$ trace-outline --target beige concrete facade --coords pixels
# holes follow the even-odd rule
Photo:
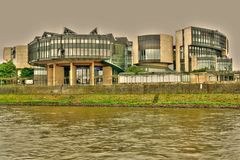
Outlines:
[[[94,63],[93,61],[90,65],[90,85],[94,85]]]
[[[107,66],[103,67],[103,85],[112,85],[112,68],[110,66]]]
[[[70,63],[70,85],[76,85],[76,66],[72,63]]]
[[[160,62],[169,63],[173,63],[173,36],[169,35],[161,34],[160,37]]]
[[[135,40],[133,42],[133,64],[138,64],[139,62],[139,61],[138,58],[139,60],[138,53],[138,40],[136,37]]]
[[[28,68],[32,67],[28,64],[28,47],[27,45],[24,45],[20,46],[16,46],[16,57],[17,58],[13,59],[14,64],[15,62],[16,68]]]
[[[53,67],[53,86],[63,85],[64,83],[64,67],[57,65],[59,64],[54,64]]]
[[[18,46],[12,47],[8,47],[4,48],[3,56],[3,60],[7,61],[12,60],[13,60],[13,62],[16,66],[17,69],[28,68],[29,68],[32,66],[28,64],[28,46],[26,45],[20,45]],[[15,51],[15,55],[11,52]]]
[[[176,70],[177,72],[181,72],[181,51],[182,53],[183,51],[184,57],[184,69],[182,69],[186,72],[188,72],[190,71],[189,66],[189,59],[188,46],[192,44],[192,40],[191,27],[188,27],[181,30],[176,31],[176,43],[175,41],[176,47]],[[181,46],[182,48],[182,52],[181,50]]]
[[[184,58],[185,56],[184,60],[185,66],[184,65],[185,69],[184,68],[185,72],[189,72],[190,71],[189,64],[189,54],[188,49],[189,45],[193,44],[192,43],[192,40],[191,27],[184,29]]]
[[[12,59],[11,57],[11,53],[12,49],[11,47],[5,47],[3,53],[3,59],[4,61],[8,61]]]
[[[52,65],[48,65],[47,68],[47,82],[48,86],[53,86],[53,66]]]
[[[176,32],[176,43],[175,41],[176,47],[176,72],[181,72],[180,67],[180,46],[184,45],[183,44],[182,34],[183,36],[182,31],[183,30],[180,30]]]
[[[190,76],[190,82],[193,83],[205,83],[211,81],[209,79],[209,75],[206,73],[197,73],[193,74],[193,72]]]

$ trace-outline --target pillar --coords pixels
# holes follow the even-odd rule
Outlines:
[[[73,86],[71,85],[76,85],[76,66],[73,65],[73,63],[70,63],[70,85]]]
[[[53,86],[62,85],[64,84],[64,67],[59,66],[55,64],[53,66]]]
[[[94,62],[92,62],[90,66],[90,85],[94,85]]]
[[[103,85],[112,85],[112,68],[110,66],[107,66],[103,67]]]
[[[47,82],[48,86],[52,86],[53,84],[53,66],[52,65],[48,65],[47,68]]]

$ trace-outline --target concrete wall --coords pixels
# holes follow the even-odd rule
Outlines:
[[[8,61],[11,60],[11,47],[5,47],[3,53],[3,59],[4,61]]]
[[[194,93],[215,93],[222,94],[220,93],[240,94],[240,83],[231,83],[227,84],[223,83],[209,84],[201,84],[177,83],[171,84],[173,83],[163,83],[159,84],[133,84],[115,85],[103,86],[105,85],[99,86],[58,86],[46,87],[24,86],[0,86],[0,94],[95,94],[93,93],[100,94],[144,94],[149,93],[176,94],[185,93],[183,94]]]
[[[160,61],[163,62],[169,63],[173,63],[173,36],[161,34],[160,37]]]
[[[112,68],[110,66],[107,66],[103,67],[103,85],[112,85]]]
[[[138,57],[139,59],[138,54],[138,38],[135,38],[133,42],[133,64],[137,64],[138,62]]]
[[[185,62],[185,72],[189,72],[190,70],[189,65],[192,65],[190,64],[189,63],[189,57],[188,46],[192,44],[192,38],[191,31],[191,27],[184,29],[184,56],[185,60],[184,58]]]
[[[176,39],[175,45],[176,43],[176,72],[180,72],[181,71],[180,68],[180,46],[184,45],[183,44],[182,37],[182,30],[180,30],[176,32],[176,37],[175,41]]]
[[[16,46],[16,57],[17,58],[13,59],[13,62],[16,66],[16,68],[28,68],[32,67],[28,64],[28,46],[26,45],[22,45],[20,46]]]
[[[15,51],[16,53],[15,58],[13,58],[13,60],[11,55],[12,51],[11,52],[12,48],[10,47],[8,47],[4,48],[3,56],[3,60],[8,61],[12,59],[13,61],[13,62],[16,66],[17,69],[28,68],[32,67],[28,64],[28,46],[26,45],[20,45],[15,47]]]
[[[48,86],[53,86],[53,66],[48,65],[47,68],[47,82]]]
[[[188,46],[192,44],[192,40],[191,27],[188,27],[178,31],[176,33],[176,71],[179,72],[180,72],[180,47],[183,46],[184,48],[183,53],[184,51],[184,64],[185,72],[189,72],[190,70],[189,65],[192,65],[190,64],[189,63],[189,59]],[[184,30],[184,35],[183,33]],[[183,40],[184,38],[184,42]]]
[[[64,67],[56,65],[55,63],[53,66],[53,85],[55,86],[59,85],[63,85],[64,83]]]

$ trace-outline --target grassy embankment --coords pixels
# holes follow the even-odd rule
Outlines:
[[[60,95],[56,94],[56,95],[52,94],[46,95],[24,95],[16,94],[12,95],[2,94],[0,97],[0,105],[60,105],[85,106],[83,105],[90,106],[141,106],[172,107],[221,107],[240,108],[240,94],[98,94],[76,95]]]

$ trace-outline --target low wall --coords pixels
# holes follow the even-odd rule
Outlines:
[[[106,94],[136,94],[157,93],[173,94],[180,93],[184,94],[187,93],[231,93],[240,94],[240,83],[231,83],[227,84],[223,83],[209,84],[196,84],[178,83],[174,84],[170,83],[157,83],[153,84],[122,84],[103,86],[104,85],[94,86],[56,86],[52,87],[42,86],[0,86],[0,94],[93,94],[103,93]]]

